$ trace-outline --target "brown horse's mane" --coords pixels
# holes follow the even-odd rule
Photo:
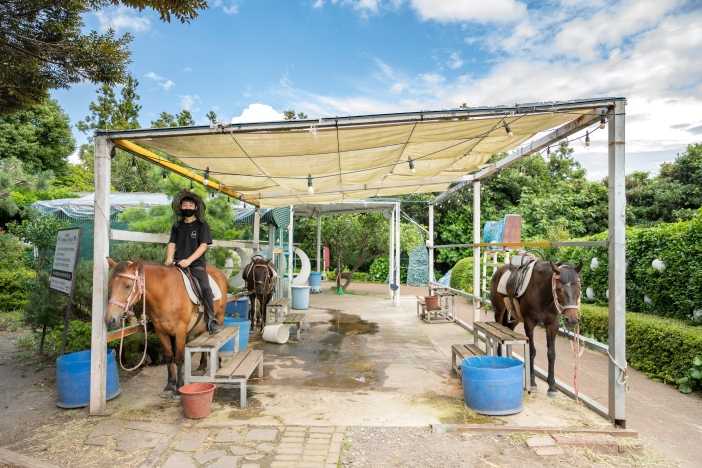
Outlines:
[[[131,260],[127,261],[121,261],[116,264],[112,269],[112,275],[114,276],[125,272],[131,263],[135,262],[137,260]],[[154,262],[145,260],[142,260],[140,268],[141,272],[142,270],[141,266],[148,265],[165,266],[159,263]],[[166,267],[167,268],[174,268],[172,267]]]
[[[575,269],[575,266],[566,263],[557,265],[563,267],[560,273],[560,278],[562,283],[578,283],[578,274]]]

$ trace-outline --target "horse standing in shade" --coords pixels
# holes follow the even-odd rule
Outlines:
[[[130,307],[141,299],[145,300],[145,310],[163,347],[168,370],[168,382],[162,396],[180,395],[179,389],[184,383],[183,369],[186,337],[205,332],[205,320],[198,308],[190,299],[180,272],[176,267],[169,267],[139,259],[133,262],[123,261],[118,263],[108,257],[112,275],[108,283],[111,293],[109,302],[104,318],[107,328],[117,328],[123,316]],[[218,322],[223,323],[227,297],[227,279],[223,272],[208,264],[205,270],[223,293],[220,299],[214,301],[214,312]],[[204,372],[207,367],[207,353],[202,353],[200,364],[197,370]]]
[[[577,266],[546,261],[536,261],[530,281],[524,293],[519,299],[519,310],[522,316],[526,335],[529,339],[531,360],[531,391],[537,391],[534,370],[534,363],[536,352],[534,341],[534,328],[542,322],[546,329],[548,352],[548,396],[556,397],[558,393],[555,384],[555,341],[560,323],[559,316],[563,316],[565,326],[573,330],[579,323],[581,292],[581,281],[580,274],[582,263]],[[503,265],[492,275],[490,297],[495,313],[495,321],[514,330],[520,321],[510,319],[510,314],[505,304],[506,296],[497,291],[501,277],[509,270],[510,265]]]
[[[249,317],[251,324],[251,330],[253,330],[258,320],[260,320],[260,328],[262,333],[266,322],[265,317],[267,305],[272,298],[275,289],[277,277],[277,271],[272,263],[272,259],[266,260],[261,255],[255,255],[249,264],[245,266],[242,275],[245,280],[245,286],[251,295],[249,303],[250,304]],[[256,315],[256,299],[258,299],[260,306],[260,313]]]

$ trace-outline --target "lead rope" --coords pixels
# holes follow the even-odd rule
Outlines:
[[[148,333],[147,331],[145,307],[145,272],[142,278],[137,270],[134,282],[134,286],[138,287],[139,291],[136,297],[140,294],[142,295],[143,310],[141,318],[141,324],[143,327],[145,336],[144,351],[141,361],[133,369],[128,369],[123,366],[121,358],[122,354],[123,343],[125,322],[130,305],[131,293],[126,302],[127,307],[122,315],[122,332],[120,337],[119,360],[122,369],[129,372],[134,370],[141,366],[145,359],[147,350]],[[132,287],[132,295],[136,288]],[[143,288],[141,287],[143,282]]]

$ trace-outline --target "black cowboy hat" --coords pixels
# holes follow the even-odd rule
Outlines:
[[[194,201],[197,206],[197,211],[196,216],[200,221],[204,221],[204,217],[206,209],[206,206],[201,197],[193,191],[183,189],[174,196],[171,204],[174,216],[174,226],[178,224],[180,218],[184,218],[181,207],[182,201],[185,199],[190,199]]]

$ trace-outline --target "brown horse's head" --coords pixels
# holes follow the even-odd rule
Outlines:
[[[581,285],[580,272],[583,266],[582,261],[578,266],[574,267],[568,264],[560,265],[550,262],[554,275],[553,288],[554,300],[557,300],[556,306],[563,315],[564,323],[567,328],[572,329],[578,325],[581,299]]]
[[[268,292],[268,288],[271,283],[273,275],[270,266],[272,260],[257,260],[250,266],[252,270],[249,274],[254,287],[255,292],[257,296],[262,296]]]
[[[108,329],[117,328],[129,301],[129,307],[139,300],[143,294],[133,278],[139,271],[143,275],[142,261],[141,259],[131,262],[126,261],[116,262],[110,258],[106,258],[111,268],[111,277],[108,283],[108,287],[111,292],[104,319]]]

